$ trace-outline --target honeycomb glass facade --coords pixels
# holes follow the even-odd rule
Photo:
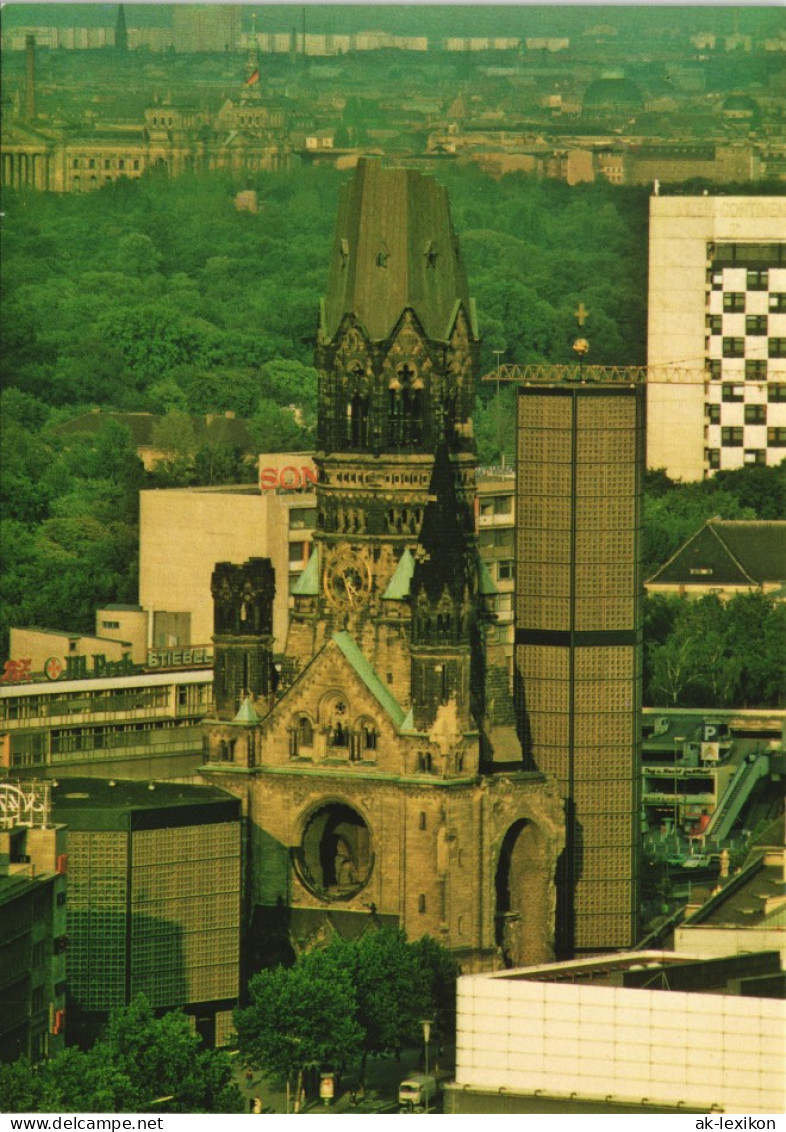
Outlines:
[[[639,797],[638,718],[641,706],[642,616],[640,555],[644,434],[644,387],[556,385],[519,389],[516,542],[516,684],[527,758],[533,767],[553,774],[566,803],[568,838],[558,871],[557,944],[559,953],[628,946],[636,939],[637,823]]]
[[[238,801],[209,787],[81,779],[62,779],[53,790],[54,810],[67,824],[69,852],[68,951],[69,991],[91,1024],[143,992],[154,1008],[184,1008],[210,1045],[227,1037],[227,1022],[239,992],[241,876],[241,833]]]

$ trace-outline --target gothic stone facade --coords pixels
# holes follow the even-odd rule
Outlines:
[[[401,925],[412,939],[428,933],[447,945],[468,969],[546,960],[552,955],[556,862],[563,843],[563,802],[540,771],[524,768],[503,657],[488,639],[493,583],[479,562],[473,519],[475,461],[471,419],[478,342],[473,309],[443,189],[414,171],[385,168],[363,161],[341,198],[326,298],[321,307],[316,361],[321,380],[315,551],[294,592],[286,651],[276,687],[264,604],[272,600],[269,578],[259,561],[216,568],[216,713],[207,724],[205,776],[243,797],[251,833],[249,905],[271,918],[288,908],[293,946],[308,947],[333,931],[361,931],[369,918]]]

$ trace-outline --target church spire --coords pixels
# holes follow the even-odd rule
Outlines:
[[[123,51],[127,51],[128,47],[128,39],[125,15],[124,4],[119,4],[118,9],[115,30],[115,49]]]

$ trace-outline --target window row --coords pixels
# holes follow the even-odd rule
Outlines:
[[[71,166],[73,170],[87,169],[91,170],[99,168],[109,170],[113,168],[115,164],[115,159],[111,158],[100,159],[100,158],[73,157]],[[128,169],[139,171],[141,167],[140,159],[132,159],[120,158],[116,160],[116,167],[122,171]]]
[[[744,376],[746,380],[766,381],[768,376],[768,363],[766,359],[745,359]],[[711,380],[720,380],[723,375],[723,361],[719,358],[714,358],[707,361],[707,367]]]
[[[722,357],[727,358],[744,358],[746,349],[746,339],[742,337],[722,337]],[[769,358],[786,358],[786,337],[769,337],[767,344],[767,353]],[[748,331],[749,334],[767,334],[766,326],[762,331]],[[766,316],[764,316],[766,324]]]
[[[742,447],[744,443],[744,426],[730,426],[721,428],[721,447]],[[776,427],[767,428],[767,447],[786,447],[786,427]],[[754,423],[763,423],[758,421]]]
[[[745,334],[749,336],[763,336],[768,334],[768,315],[747,315],[745,319]],[[723,333],[723,314],[708,314],[706,318],[706,327],[710,334],[719,335]],[[724,338],[724,342],[734,340]]]
[[[765,425],[767,422],[767,406],[763,404],[749,404],[744,406],[744,423],[748,425]],[[704,406],[708,425],[717,425],[721,424],[721,406],[717,404],[709,404]],[[786,387],[780,386],[781,390],[786,389]]]

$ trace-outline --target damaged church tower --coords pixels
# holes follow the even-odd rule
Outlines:
[[[294,950],[309,947],[333,934],[357,934],[369,919],[402,927],[412,939],[428,933],[449,948],[467,971],[547,959],[553,955],[556,862],[563,845],[562,801],[543,775],[524,766],[503,665],[486,639],[494,586],[478,555],[474,526],[475,464],[472,424],[478,343],[475,315],[444,188],[414,170],[383,168],[378,161],[363,160],[341,194],[326,297],[320,307],[316,360],[319,382],[317,521],[312,558],[295,589],[280,684],[274,695],[247,692],[234,717],[206,721],[207,779],[245,797],[250,826],[250,890],[253,930],[263,932],[285,907]],[[239,646],[229,633],[214,638],[218,678],[222,652]],[[226,731],[233,726],[245,736],[228,757]]]

